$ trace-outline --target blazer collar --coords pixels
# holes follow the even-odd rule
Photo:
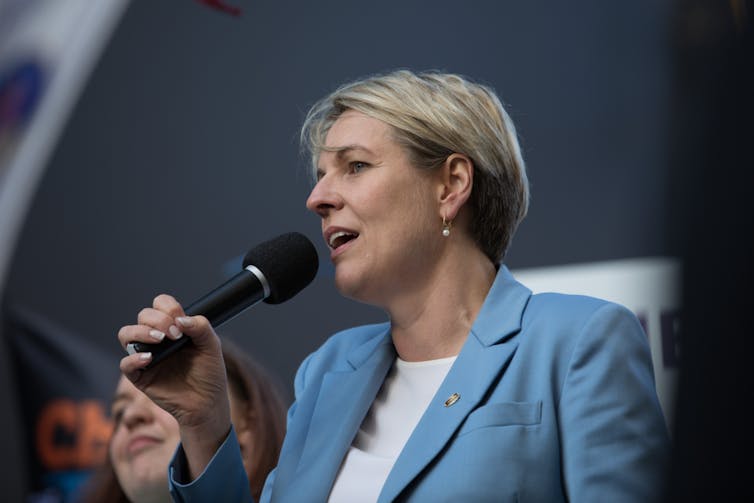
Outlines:
[[[397,459],[383,487],[378,502],[394,501],[412,481],[443,449],[466,418],[483,400],[489,388],[501,379],[518,345],[517,335],[520,330],[523,313],[532,292],[514,280],[507,268],[502,266],[466,341],[454,364]],[[446,407],[446,402],[454,393],[459,396],[456,402]]]
[[[384,327],[378,335],[371,338],[362,344],[354,348],[348,353],[347,360],[351,367],[355,370],[362,366],[377,355],[378,357],[382,355],[395,357],[396,356],[392,341],[389,323],[384,323]]]
[[[471,333],[483,346],[487,347],[501,342],[520,331],[524,311],[532,293],[528,288],[515,280],[506,266],[501,266],[490,290],[472,327]]]
[[[326,501],[330,490],[346,453],[377,394],[396,356],[387,324],[383,332],[352,350],[347,358],[351,368],[330,371],[324,374],[311,418],[307,434],[292,484],[288,487],[280,488],[281,494],[273,498],[278,501],[294,501],[303,498],[308,501]]]

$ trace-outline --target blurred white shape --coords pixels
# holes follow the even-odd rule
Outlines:
[[[679,314],[681,306],[681,263],[675,258],[638,258],[622,260],[537,268],[513,270],[514,277],[535,293],[554,292],[586,295],[600,298],[621,304],[635,313],[642,323],[648,336],[652,357],[658,395],[668,426],[672,427],[678,373],[677,362],[678,358],[676,341],[679,335]]]
[[[0,297],[4,289],[6,274],[22,223],[50,156],[85,85],[100,55],[128,4],[128,0],[0,0]]]

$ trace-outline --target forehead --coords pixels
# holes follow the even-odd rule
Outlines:
[[[131,382],[131,381],[124,376],[121,376],[118,382],[115,392],[115,398],[123,398],[127,396],[132,396],[140,392]]]
[[[390,136],[391,130],[390,126],[384,122],[354,110],[346,110],[333,124],[326,135],[323,151],[338,151],[356,145],[364,146],[370,149],[384,147],[386,143],[393,143]]]

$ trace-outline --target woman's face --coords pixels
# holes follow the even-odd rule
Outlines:
[[[385,307],[400,293],[410,293],[412,289],[419,288],[441,244],[441,217],[437,202],[443,190],[436,173],[414,168],[403,148],[392,139],[390,126],[351,109],[342,114],[329,131],[318,164],[318,180],[307,201],[307,207],[321,216],[323,236],[331,251],[331,259],[335,266],[335,282],[341,293],[361,301]]]
[[[167,473],[170,460],[179,442],[179,427],[175,419],[167,412],[156,405],[126,378],[122,376],[117,387],[112,409],[115,426],[110,446],[110,458],[119,483],[131,501],[156,501],[167,497]]]

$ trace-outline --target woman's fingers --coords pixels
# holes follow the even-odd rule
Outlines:
[[[171,296],[165,294],[161,294],[154,298],[152,308],[145,308],[140,311],[137,317],[137,324],[148,326],[155,330],[152,337],[156,337],[158,342],[165,336],[173,340],[178,339],[182,336],[182,332],[176,325],[175,318],[184,316],[184,311],[180,304]]]
[[[185,356],[169,363],[167,368],[163,362],[159,366],[165,370],[180,370],[179,374],[193,377],[201,381],[208,370],[205,364],[198,364],[201,360],[208,364],[221,358],[221,349],[219,340],[206,317],[200,315],[194,316],[187,316],[179,302],[171,295],[161,294],[154,299],[151,307],[144,308],[137,314],[137,324],[122,327],[118,333],[118,339],[125,351],[130,343],[140,343],[148,348],[140,348],[142,352],[124,357],[121,361],[121,370],[133,381],[143,378],[142,372],[150,363],[153,357],[149,353],[149,345],[161,343],[166,339],[175,340],[185,336],[190,337],[193,343],[184,350]],[[147,381],[152,382],[152,378],[166,379],[165,372],[150,372]]]
[[[142,352],[128,355],[121,359],[120,364],[120,369],[123,375],[124,375],[130,380],[135,383],[139,377],[139,373],[151,362],[152,354],[148,352]]]
[[[140,311],[137,317],[137,325],[123,326],[118,333],[118,338],[121,345],[125,350],[128,344],[138,342],[149,344],[155,344],[161,342],[166,338],[174,340],[181,338],[183,334],[182,330],[178,328],[175,318],[185,316],[183,309],[177,301],[171,296],[163,294],[156,297],[153,302],[153,307],[145,308]],[[147,359],[146,355],[141,359]],[[148,363],[142,363],[142,367]]]
[[[154,344],[160,342],[165,336],[164,332],[147,325],[129,325],[121,328],[118,333],[118,338],[121,345],[125,350],[127,345],[134,342],[141,342],[147,344]]]
[[[198,315],[196,316],[180,316],[175,319],[177,327],[184,333],[190,337],[195,345],[199,348],[211,347],[212,342],[215,337],[214,331],[206,317]]]
[[[148,327],[154,331],[149,334],[159,342],[166,336],[170,339],[176,340],[182,337],[182,330],[176,326],[175,319],[172,315],[160,310],[153,308],[144,308],[138,313],[137,320],[139,325]]]
[[[153,299],[152,307],[157,310],[161,311],[174,318],[184,315],[184,311],[180,303],[172,296],[165,294],[161,294]]]

